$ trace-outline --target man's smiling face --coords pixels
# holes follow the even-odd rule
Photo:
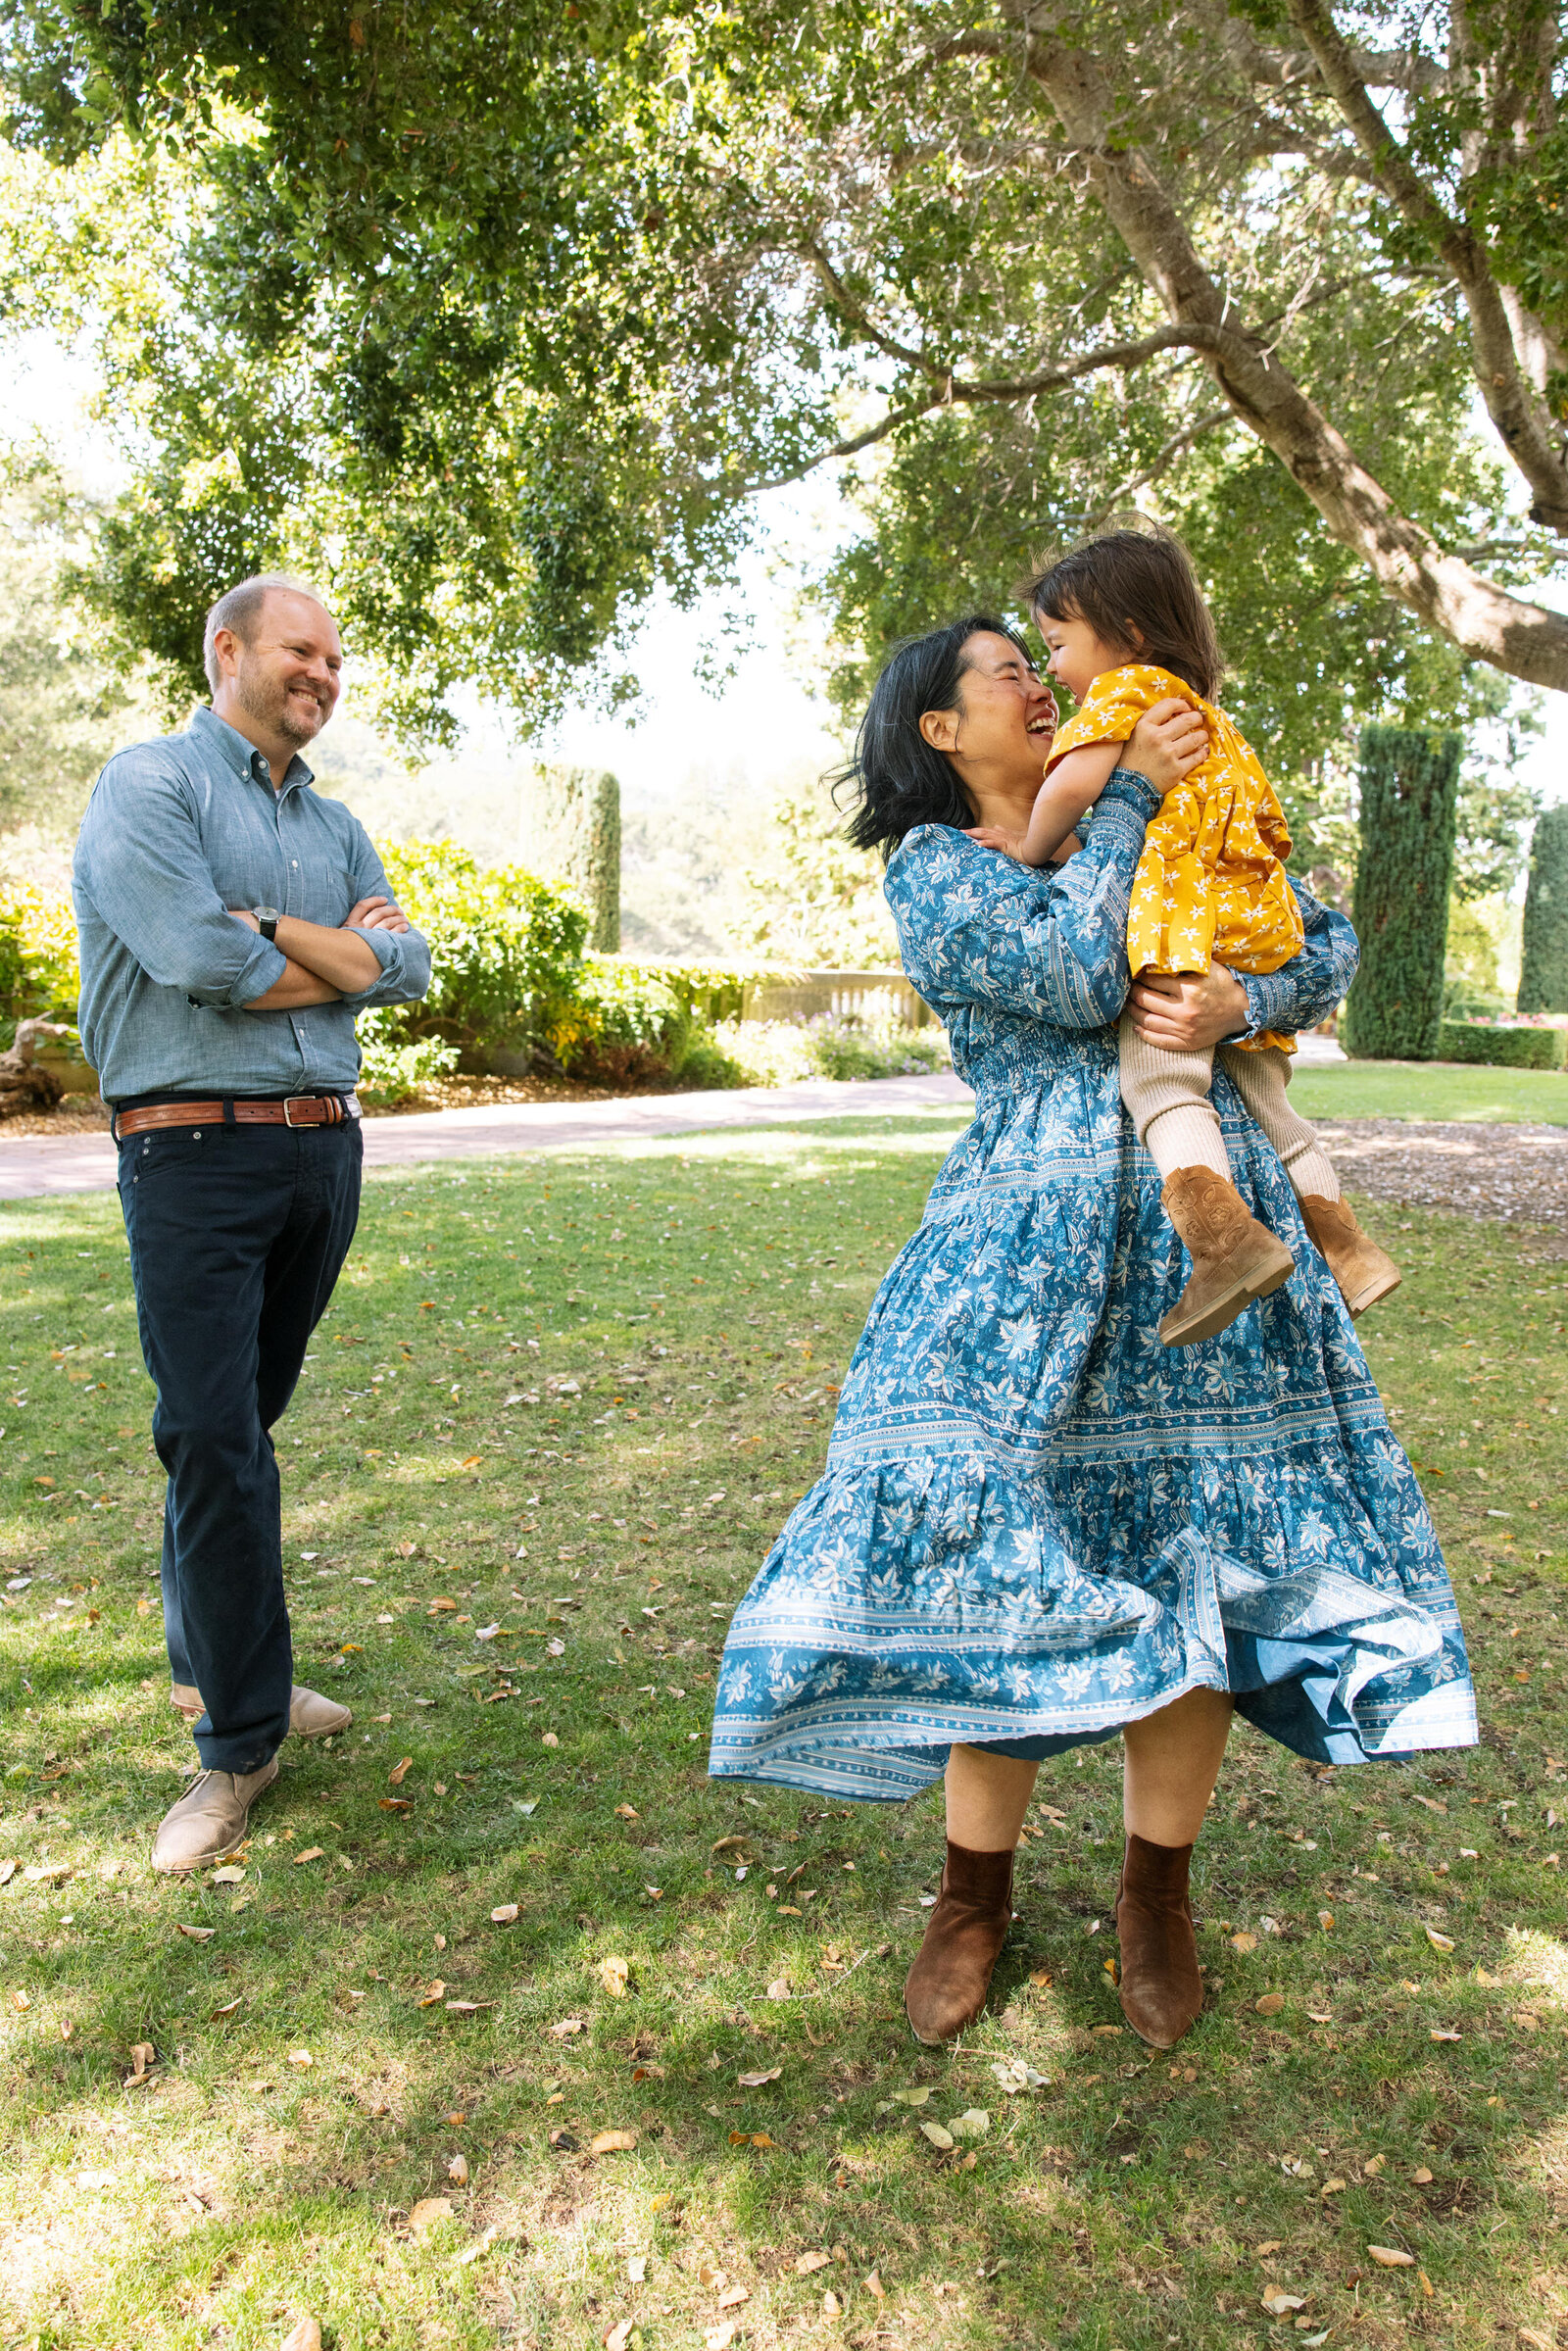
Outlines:
[[[338,629],[330,614],[311,598],[292,591],[273,589],[266,595],[251,643],[235,640],[234,693],[241,708],[259,727],[301,748],[314,740],[333,713],[340,691],[343,655]]]

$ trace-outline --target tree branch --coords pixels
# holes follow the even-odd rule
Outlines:
[[[1568,691],[1568,617],[1511,596],[1440,548],[1430,532],[1401,512],[1326,417],[1255,333],[1228,324],[1233,307],[1206,269],[1179,213],[1143,154],[1111,142],[1111,95],[1072,25],[1055,41],[1040,0],[1003,0],[1004,10],[1028,32],[1028,68],[1085,159],[1090,183],[1150,285],[1158,293],[1174,322],[1222,331],[1225,347],[1204,352],[1211,371],[1234,412],[1281,460],[1340,541],[1360,556],[1390,595],[1467,653],[1528,682]]]
[[[1475,374],[1494,425],[1533,493],[1532,519],[1568,537],[1568,468],[1544,405],[1520,364],[1507,310],[1483,246],[1466,221],[1450,216],[1410,162],[1372,100],[1326,0],[1287,0],[1291,19],[1310,48],[1324,81],[1388,198],[1441,255],[1461,290],[1469,316]]]

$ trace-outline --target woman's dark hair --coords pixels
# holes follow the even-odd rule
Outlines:
[[[1113,530],[1040,567],[1022,589],[1036,618],[1084,620],[1104,643],[1125,652],[1127,660],[1164,667],[1205,699],[1214,699],[1226,669],[1215,627],[1184,546],[1172,532],[1152,528]]]
[[[974,822],[974,814],[949,757],[925,741],[918,722],[925,711],[962,709],[961,680],[970,665],[966,649],[976,634],[991,633],[1006,639],[1034,668],[1034,659],[1012,627],[993,615],[969,612],[927,634],[902,641],[890,653],[876,680],[850,762],[832,778],[835,800],[847,793],[852,810],[845,837],[858,849],[878,849],[885,858],[918,825],[938,823],[960,829]]]

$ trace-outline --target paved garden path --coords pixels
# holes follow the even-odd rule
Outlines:
[[[813,1080],[775,1088],[716,1090],[601,1102],[516,1104],[368,1119],[363,1123],[368,1168],[483,1154],[528,1152],[700,1130],[754,1127],[846,1115],[901,1114],[923,1108],[951,1108],[956,1117],[966,1116],[973,1098],[969,1089],[950,1073],[875,1081]],[[116,1150],[107,1132],[23,1136],[6,1141],[0,1129],[0,1200],[113,1190],[116,1178]]]

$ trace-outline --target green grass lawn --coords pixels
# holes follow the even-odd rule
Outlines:
[[[1493,1068],[1453,1063],[1361,1062],[1301,1067],[1292,1081],[1291,1102],[1302,1116],[1315,1120],[1354,1117],[1378,1117],[1422,1121],[1507,1122],[1568,1124],[1568,1072]]]
[[[383,1175],[280,1443],[299,1675],[353,1703],[354,1730],[325,1748],[293,1743],[235,1871],[173,1884],[151,1876],[149,1838],[193,1750],[168,1700],[155,1574],[160,1503],[119,1212],[112,1198],[25,1203],[0,1211],[2,1633],[0,2342],[33,2351],[272,2347],[309,2311],[335,2348],[944,2345],[1096,2351],[1262,2344],[1550,2346],[1567,2308],[1564,1873],[1568,1814],[1561,1612],[1568,1554],[1561,1428],[1568,1266],[1517,1230],[1368,1208],[1406,1284],[1362,1329],[1439,1517],[1473,1641],[1487,1730],[1475,1752],[1323,1774],[1239,1732],[1197,1871],[1210,2009],[1177,2052],[1152,2055],[1122,2027],[1107,1967],[1120,1839],[1115,1748],[1046,1766],[991,2012],[954,2052],[919,2049],[902,2022],[899,1991],[942,1857],[940,1801],[858,1809],[705,1782],[711,1681],[727,1615],[823,1454],[834,1388],[887,1260],[914,1225],[952,1120],[927,1117],[746,1134]],[[948,2150],[921,2131],[977,2113]]]

